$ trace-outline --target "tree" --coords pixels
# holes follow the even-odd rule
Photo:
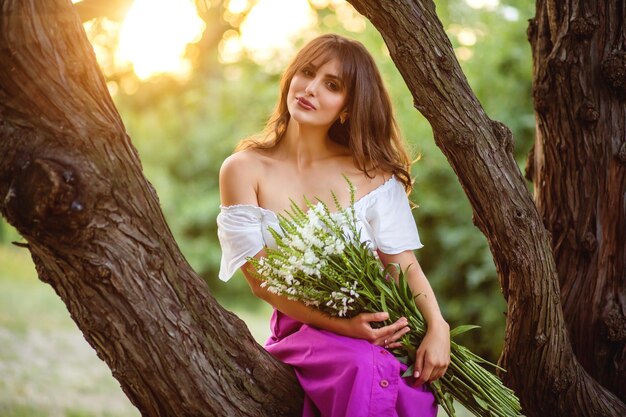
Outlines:
[[[511,154],[513,138],[506,126],[487,117],[468,86],[430,1],[381,2],[352,0],[352,4],[378,28],[413,95],[416,108],[431,122],[436,141],[455,171],[474,209],[474,222],[489,241],[508,306],[507,335],[500,364],[508,370],[504,381],[519,393],[526,415],[626,415],[623,401],[624,289],[617,284],[624,275],[624,211],[624,113],[625,59],[619,45],[625,10],[593,12],[588,3],[584,13],[571,0],[557,9],[553,2],[538,0],[536,17],[528,31],[533,46],[538,136],[528,175],[536,182],[534,203]],[[89,342],[108,365],[133,403],[146,415],[298,415],[301,397],[292,374],[257,346],[237,319],[222,310],[184,261],[159,210],[156,195],[142,175],[139,160],[110,99],[77,16],[68,3],[57,0],[46,5],[4,0],[0,40],[0,112],[3,118],[0,127],[0,210],[27,240],[41,279],[54,287]],[[565,319],[572,317],[584,323],[605,322],[598,335],[609,337],[595,360],[579,343],[573,351]],[[570,299],[596,273],[596,294],[607,291],[602,308],[588,317],[579,312]],[[584,340],[589,327],[569,324],[572,341]],[[599,42],[613,42],[617,51],[605,57]],[[617,359],[621,363],[622,375],[601,364]],[[599,193],[593,178],[616,187]],[[588,371],[608,388],[601,387],[577,362],[578,355]],[[594,218],[601,228],[588,228]]]
[[[534,65],[534,98],[537,117],[537,140],[529,158],[527,175],[534,183],[536,205],[546,228],[551,232],[551,241],[559,279],[562,306],[569,336],[577,359],[591,376],[624,401],[626,397],[626,240],[626,208],[625,203],[626,175],[626,53],[624,46],[626,11],[618,2],[586,2],[585,7],[578,10],[575,1],[553,10],[549,2],[539,1],[537,7],[537,16],[529,23],[528,34],[532,46]]]

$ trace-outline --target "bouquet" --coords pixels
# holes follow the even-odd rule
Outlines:
[[[255,267],[257,277],[262,281],[261,286],[272,292],[314,307],[331,316],[340,317],[351,317],[363,312],[386,311],[390,316],[385,324],[390,324],[402,317],[407,317],[411,331],[401,338],[402,347],[393,350],[395,358],[410,366],[403,376],[411,376],[416,348],[426,333],[426,324],[414,301],[419,294],[412,294],[405,276],[399,265],[391,263],[384,268],[377,256],[360,237],[360,232],[357,228],[354,206],[355,187],[344,175],[349,187],[352,204],[343,210],[334,192],[332,196],[338,211],[332,212],[320,199],[315,205],[305,198],[308,209],[306,213],[292,200],[286,216],[278,214],[280,232],[270,228],[270,232],[276,241],[277,249],[267,248],[265,257],[259,259],[250,257],[248,261]],[[439,403],[449,416],[454,417],[453,398],[477,416],[521,416],[519,400],[511,390],[503,385],[499,378],[478,364],[483,363],[504,370],[472,353],[466,348],[451,341],[451,362],[445,375],[430,385]],[[453,337],[478,326],[464,325],[451,330],[449,334]],[[398,270],[398,280],[391,278],[391,268]]]

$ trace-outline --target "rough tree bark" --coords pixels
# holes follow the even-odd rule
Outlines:
[[[301,395],[291,374],[258,348],[240,322],[219,308],[182,258],[161,215],[154,192],[143,177],[137,157],[111,101],[77,17],[64,0],[45,2],[1,0],[0,53],[0,197],[0,210],[27,239],[41,278],[55,288],[88,340],[111,369],[130,399],[146,415],[297,415]],[[586,374],[573,355],[560,304],[559,282],[550,239],[511,153],[514,138],[505,126],[488,118],[469,88],[430,1],[402,1],[386,2],[351,0],[352,4],[381,30],[393,58],[413,94],[416,108],[431,122],[437,143],[452,165],[473,206],[475,223],[488,238],[508,304],[507,333],[501,364],[510,371],[503,377],[519,393],[527,416],[626,415],[625,405]],[[623,164],[614,166],[614,174],[623,180]],[[624,265],[614,264],[614,269],[623,275]]]
[[[579,267],[574,258],[580,255],[570,250],[562,260],[564,267],[558,270],[553,256],[550,236],[526,186],[512,154],[514,143],[510,130],[500,122],[489,119],[471,90],[454,55],[452,47],[436,15],[433,1],[424,0],[384,2],[348,0],[381,31],[393,59],[412,92],[416,107],[430,122],[437,143],[455,171],[473,207],[473,222],[487,237],[508,306],[505,344],[499,364],[509,371],[502,376],[505,382],[519,394],[525,414],[531,416],[626,416],[626,405],[586,373],[574,356],[560,302],[559,272],[563,282],[578,282],[578,278],[591,279],[587,268],[573,277],[566,275]],[[611,106],[602,110],[607,121],[606,129],[589,136],[588,142],[574,142],[577,136],[567,137],[573,127],[563,128],[572,118],[569,85],[562,85],[562,100],[557,100],[548,83],[544,98],[550,95],[550,111],[561,116],[562,122],[551,120],[544,112],[540,129],[554,129],[545,141],[545,147],[561,146],[559,153],[569,144],[572,158],[581,167],[584,157],[588,167],[593,166],[584,176],[590,176],[585,183],[571,175],[560,178],[561,162],[548,166],[561,157],[557,152],[537,165],[543,170],[541,179],[562,191],[570,185],[569,180],[576,178],[576,189],[569,194],[563,191],[552,197],[547,207],[556,210],[572,203],[579,229],[567,218],[561,219],[574,240],[591,233],[593,245],[599,236],[604,240],[602,260],[607,263],[601,273],[612,270],[600,284],[589,283],[589,302],[575,308],[595,308],[606,313],[608,334],[621,344],[611,346],[612,351],[602,350],[599,355],[623,355],[624,288],[618,285],[624,278],[625,171],[617,151],[620,145],[624,154],[624,105],[605,91],[593,91],[598,80],[591,71],[581,91],[597,94],[595,103]],[[567,29],[567,19],[581,14],[577,1],[557,2],[547,0],[548,17],[540,19],[544,33],[549,22],[553,42]],[[624,48],[624,2],[615,2],[614,10],[597,10],[596,13],[614,13],[598,43],[603,46],[608,39],[609,48]],[[624,52],[616,52],[606,65],[605,76],[624,91]],[[543,56],[554,53],[557,62],[564,63],[562,50],[548,48],[545,43],[535,48],[536,70],[540,75],[544,64],[536,51],[542,48]],[[604,200],[599,204],[605,220],[596,230],[593,208],[586,209],[584,204],[596,205],[595,196],[599,191]],[[603,187],[591,192],[595,185],[591,178],[601,172],[602,186],[611,184],[618,188],[610,191]],[[608,54],[601,47],[591,64],[596,64]],[[603,134],[612,139],[605,144],[595,138]],[[592,143],[593,152],[579,153],[587,145]],[[580,67],[574,75],[583,77],[585,69]],[[611,305],[595,306],[595,300],[607,302]],[[566,2],[574,13],[561,15],[567,8]],[[607,295],[592,290],[601,291],[606,284]],[[576,338],[589,337],[588,328],[586,332]],[[608,364],[601,372],[613,369]],[[620,377],[614,373],[606,380]],[[579,201],[590,196],[592,201]]]
[[[203,280],[192,271],[177,247],[161,213],[154,190],[143,176],[140,162],[114,106],[76,11],[68,0],[0,1],[0,211],[27,241],[41,281],[49,283],[66,304],[70,314],[100,358],[105,361],[133,404],[146,416],[230,416],[297,415],[303,397],[292,371],[269,356],[253,339],[240,319],[219,307]]]
[[[537,113],[537,140],[529,158],[527,176],[534,181],[535,200],[545,226],[552,234],[552,243],[561,289],[561,300],[572,346],[577,359],[594,378],[626,402],[626,204],[624,195],[626,188],[626,3],[589,0],[583,2],[571,0],[557,3],[538,0],[536,18],[530,21],[528,33],[532,46],[534,66],[533,76],[535,105]]]

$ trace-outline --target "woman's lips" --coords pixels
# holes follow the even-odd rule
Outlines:
[[[315,106],[314,106],[307,100],[301,97],[297,97],[298,104],[305,108],[305,109],[312,110],[316,110]]]

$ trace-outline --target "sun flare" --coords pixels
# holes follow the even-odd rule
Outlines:
[[[338,20],[346,30],[353,32],[362,32],[365,28],[365,20],[350,4],[343,0],[258,0],[252,4],[250,0],[229,0],[228,5],[228,12],[230,17],[249,10],[237,30],[230,30],[224,34],[220,47],[220,58],[223,63],[231,63],[240,60],[245,53],[256,62],[271,71],[283,67],[294,51],[296,40],[310,38],[318,34],[318,28],[319,24],[316,9],[328,8],[334,12],[334,16],[326,16]]]
[[[255,61],[267,64],[275,58],[276,53],[291,49],[296,38],[314,26],[317,22],[316,15],[309,5],[308,0],[261,0],[254,5],[241,25],[239,41],[241,48],[247,50]],[[238,2],[231,2],[230,6],[236,6]],[[229,43],[233,43],[232,36]]]
[[[132,63],[135,72],[140,79],[146,79],[158,73],[169,73],[185,77],[189,72],[192,66],[184,57],[185,48],[190,43],[197,42],[200,38],[204,29],[204,23],[197,14],[193,1],[187,0],[135,0],[128,13],[120,31],[120,41],[116,56],[122,62]]]
[[[366,21],[344,0],[225,0],[226,8],[223,18],[234,26],[223,34],[219,47],[220,61],[225,64],[238,62],[246,55],[271,72],[284,66],[296,46],[297,40],[311,38],[318,34],[318,17],[316,9],[327,7],[335,12],[326,18],[340,22],[345,29],[354,32],[364,31]],[[205,23],[198,15],[194,0],[134,0],[122,24],[115,29],[107,28],[112,33],[119,34],[118,44],[113,56],[106,56],[106,48],[100,48],[100,43],[105,44],[116,37],[102,38],[101,34],[92,35],[90,39],[102,65],[119,70],[130,65],[139,80],[146,80],[157,74],[170,74],[183,79],[190,75],[192,68],[191,62],[184,57],[188,45],[199,41],[205,28]],[[98,28],[109,27],[105,18]],[[84,25],[88,32],[92,22],[88,22]]]

